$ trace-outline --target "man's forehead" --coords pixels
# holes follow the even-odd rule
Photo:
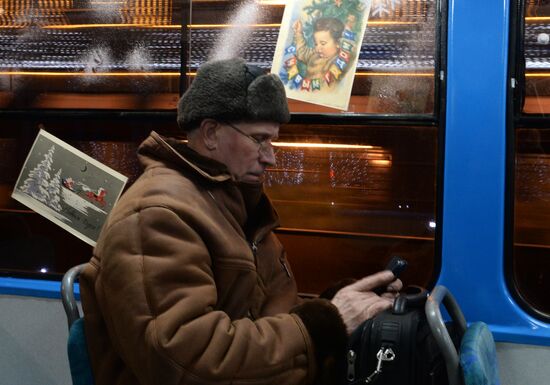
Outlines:
[[[242,127],[247,129],[247,132],[253,132],[257,133],[262,132],[273,134],[273,133],[277,134],[281,125],[277,122],[259,122],[244,121],[237,123],[241,125]]]

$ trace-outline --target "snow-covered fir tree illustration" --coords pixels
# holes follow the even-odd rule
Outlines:
[[[53,178],[51,178],[50,173],[53,161],[53,154],[55,150],[55,146],[53,144],[45,155],[43,160],[32,170],[29,173],[27,178],[19,188],[23,192],[29,195],[35,199],[49,206],[59,212],[61,208],[59,204],[60,198],[59,198],[61,186],[60,182],[56,186],[51,183],[60,176],[61,168]]]
[[[107,192],[104,188],[100,187],[96,192],[84,183],[79,181],[75,182],[71,177],[65,178],[62,177],[62,167],[56,171],[52,169],[55,150],[55,145],[52,145],[39,163],[29,173],[19,190],[44,204],[59,213],[63,212],[62,203],[84,214],[88,214],[89,209],[102,213],[108,214],[99,207],[105,206],[105,196]],[[67,217],[63,219],[70,221]]]

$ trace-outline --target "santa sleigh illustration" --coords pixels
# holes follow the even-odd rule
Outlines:
[[[100,187],[96,192],[91,189],[86,185],[80,182],[76,182],[70,177],[62,179],[62,186],[75,193],[85,197],[90,201],[94,203],[97,203],[102,206],[106,205],[105,198],[107,192],[104,188]]]
[[[90,190],[91,191],[85,191],[85,194],[88,199],[92,201],[98,202],[101,206],[104,206],[106,202],[105,202],[104,198],[107,192],[104,188],[99,188],[97,192],[97,193]]]

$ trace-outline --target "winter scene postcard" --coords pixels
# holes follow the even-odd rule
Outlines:
[[[289,98],[343,110],[348,109],[358,58],[371,6],[371,0],[291,0],[286,4],[275,52],[271,72],[279,75],[284,84]]]
[[[109,168],[45,131],[41,129],[24,164],[14,189],[12,197],[94,247],[100,232],[107,217],[121,194],[127,180],[125,176]]]

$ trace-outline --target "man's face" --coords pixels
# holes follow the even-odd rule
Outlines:
[[[279,123],[273,122],[246,122],[228,123],[220,122],[220,127],[218,131],[218,145],[216,153],[216,159],[226,165],[229,171],[237,181],[249,183],[263,183],[265,170],[267,167],[275,165],[275,157],[271,141],[278,139],[279,127]]]

